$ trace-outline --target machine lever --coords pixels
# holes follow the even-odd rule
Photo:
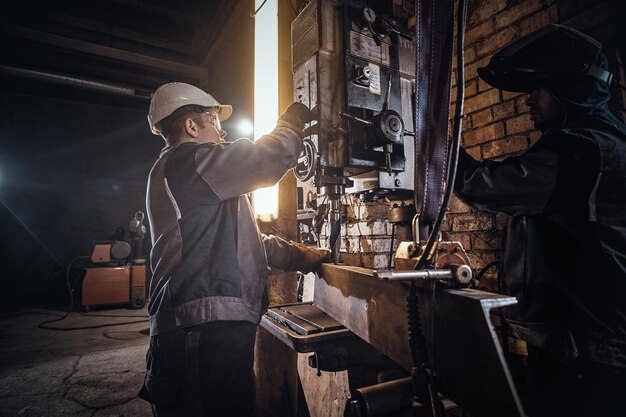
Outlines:
[[[366,126],[372,126],[373,122],[354,116],[342,111],[338,114],[344,119],[357,122],[362,124]]]

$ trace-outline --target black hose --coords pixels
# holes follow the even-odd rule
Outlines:
[[[501,262],[500,260],[496,260],[489,263],[484,266],[479,272],[476,276],[475,279],[476,281],[480,281],[486,272],[491,268],[502,263]]]

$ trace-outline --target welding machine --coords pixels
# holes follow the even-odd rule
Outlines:
[[[126,304],[133,308],[141,308],[145,305],[146,297],[146,270],[145,259],[137,257],[137,250],[133,251],[130,244],[124,241],[95,241],[91,257],[91,266],[86,268],[86,273],[83,279],[82,286],[81,306],[84,311],[88,311],[91,306],[104,305]],[[137,248],[145,235],[145,227],[142,227],[143,213],[139,211],[131,222],[131,234],[133,238],[133,246]]]

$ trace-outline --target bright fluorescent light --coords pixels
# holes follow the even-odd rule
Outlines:
[[[255,53],[254,76],[254,128],[255,140],[272,130],[278,117],[278,31],[277,0],[255,0],[255,9],[261,8],[255,16]],[[253,195],[253,201],[257,217],[266,221],[278,217],[278,185],[270,187],[255,191]]]

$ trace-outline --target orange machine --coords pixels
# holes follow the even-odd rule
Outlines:
[[[138,261],[133,259],[131,264],[126,263],[131,251],[129,243],[118,241],[106,241],[104,242],[94,242],[94,248],[91,256],[92,266],[87,268],[82,284],[82,294],[81,303],[83,310],[88,311],[90,307],[98,305],[128,304],[132,308],[141,308],[145,305],[146,269],[145,264],[132,264]]]

